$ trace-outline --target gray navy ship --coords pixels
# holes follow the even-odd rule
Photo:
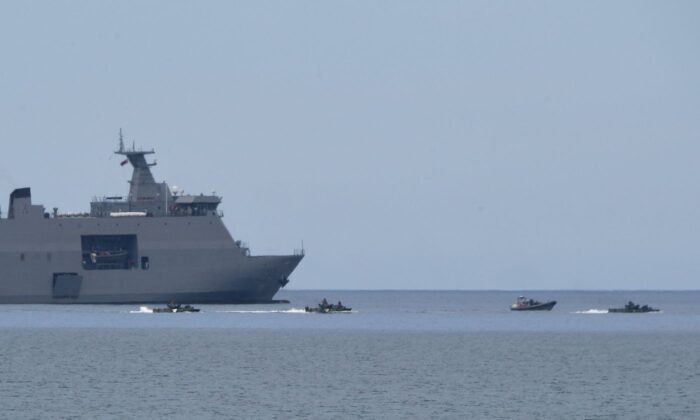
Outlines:
[[[89,214],[60,214],[56,208],[47,213],[42,205],[32,204],[30,188],[19,188],[11,192],[7,217],[0,218],[0,303],[163,303],[172,301],[198,303],[271,303],[275,294],[288,283],[290,275],[305,255],[303,249],[294,251],[293,255],[268,256],[253,256],[243,243],[234,240],[223,223],[223,215],[217,208],[222,198],[215,195],[186,195],[154,180],[147,157],[155,152],[125,148],[120,131],[119,149],[115,153],[124,157],[122,164],[130,163],[133,169],[128,197],[105,197],[92,201]]]

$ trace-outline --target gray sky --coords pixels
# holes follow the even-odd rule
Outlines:
[[[700,2],[643,1],[476,1],[318,1],[219,2],[131,1],[1,2],[0,9],[0,194],[7,197],[14,187],[32,186],[34,201],[66,211],[86,211],[93,195],[126,194],[131,170],[112,155],[121,126],[129,142],[157,149],[155,177],[194,193],[215,191],[224,196],[225,222],[236,239],[247,241],[255,254],[288,252],[304,241],[308,255],[292,277],[292,288],[604,289],[697,288],[700,277],[700,36]]]

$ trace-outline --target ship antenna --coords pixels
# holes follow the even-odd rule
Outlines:
[[[122,128],[120,128],[119,131],[119,152],[124,152],[124,148],[123,137]]]

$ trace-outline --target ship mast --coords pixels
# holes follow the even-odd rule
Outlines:
[[[119,133],[119,152],[124,152],[124,148],[123,137],[122,129],[120,126]]]
[[[124,144],[123,132],[120,127],[119,136],[119,149],[113,153],[125,156],[131,164],[133,168],[132,177],[130,183],[129,202],[144,201],[151,201],[155,200],[160,196],[163,186],[156,183],[149,168],[157,163],[148,163],[146,159],[146,155],[155,153],[154,149],[148,150],[137,150],[134,143],[131,149],[125,149]]]

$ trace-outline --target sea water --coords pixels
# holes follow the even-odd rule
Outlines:
[[[149,416],[177,418],[442,418],[700,418],[700,292],[591,292],[551,291],[527,292],[529,298],[559,301],[551,312],[511,312],[508,308],[520,292],[417,291],[281,291],[277,297],[292,303],[269,305],[198,305],[201,313],[152,313],[152,305],[0,305],[0,418],[117,418]],[[310,314],[303,311],[324,297],[354,308],[347,314]],[[630,300],[662,309],[660,313],[634,314],[606,313],[609,307],[621,307]]]

